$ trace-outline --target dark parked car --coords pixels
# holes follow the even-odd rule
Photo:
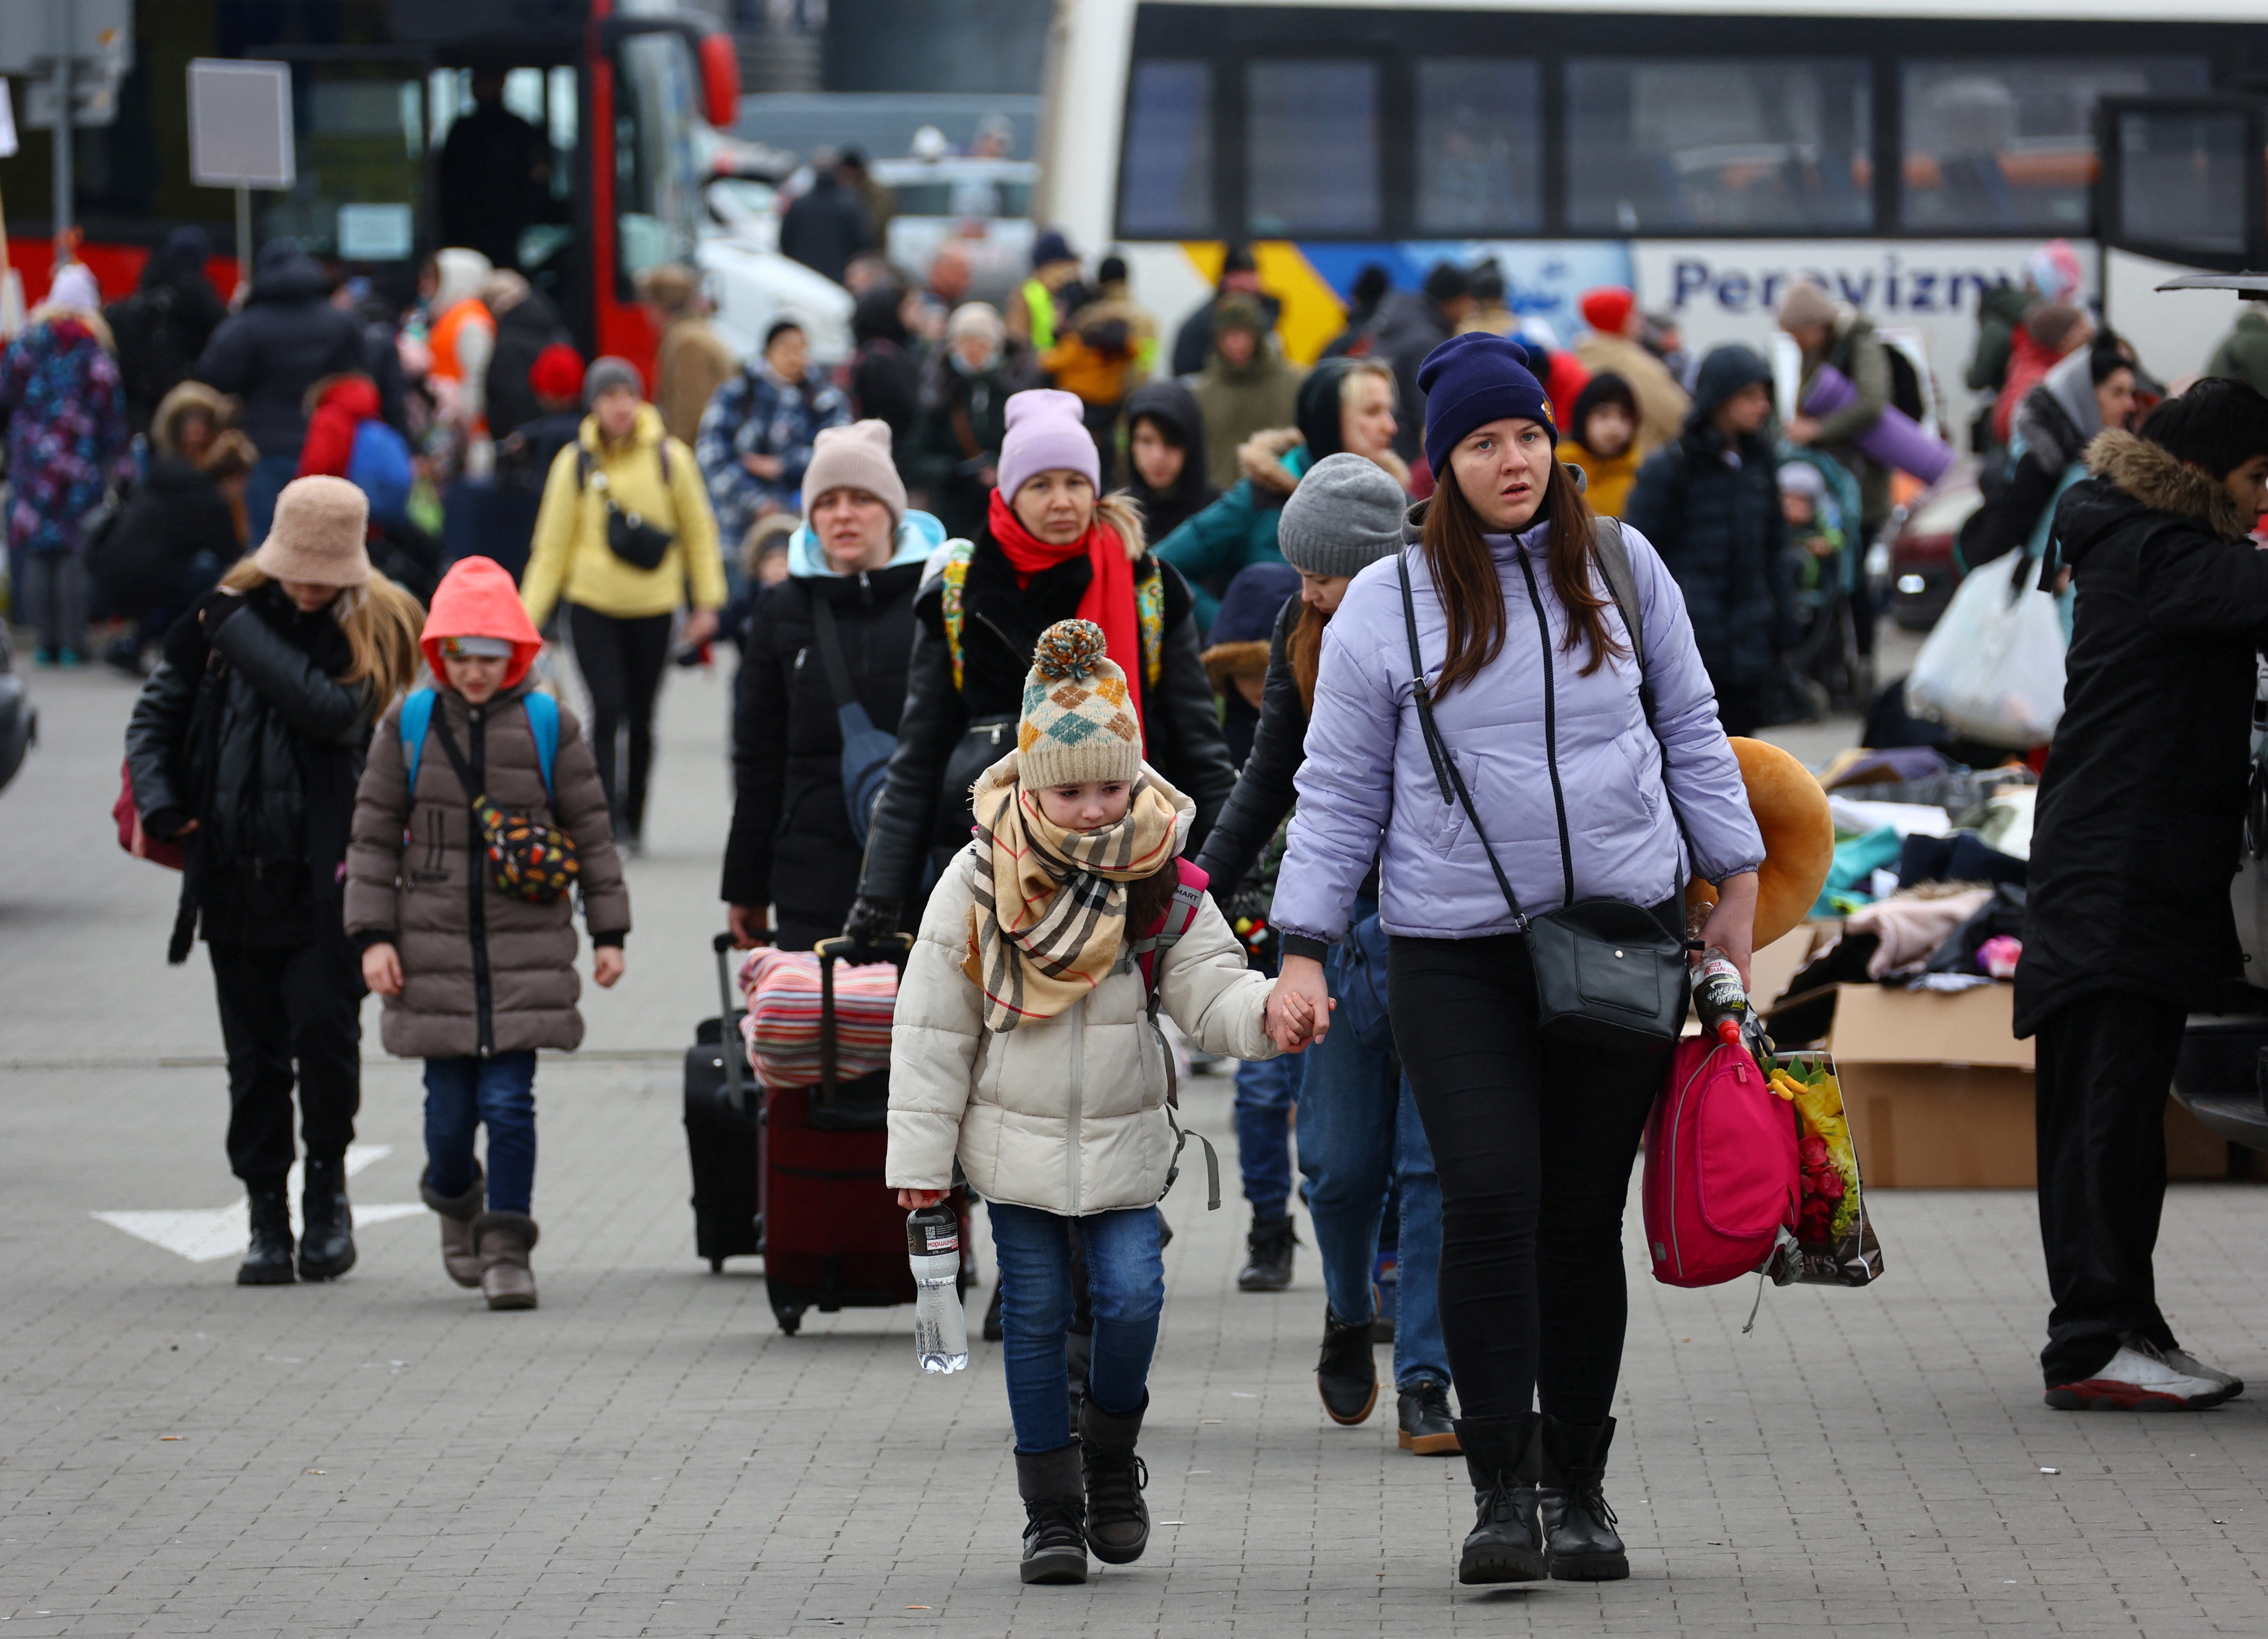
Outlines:
[[[1958,468],[1916,501],[1889,539],[1889,609],[1900,626],[1925,632],[1933,627],[1962,577],[1954,545],[1962,525],[1984,503],[1972,470]]]

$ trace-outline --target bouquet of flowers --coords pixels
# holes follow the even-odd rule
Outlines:
[[[1796,1257],[1801,1266],[1790,1278],[1810,1282],[1859,1286],[1868,1284],[1884,1273],[1881,1251],[1864,1209],[1860,1174],[1832,1058],[1824,1052],[1800,1052],[1778,1055],[1769,1061],[1769,1084],[1775,1094],[1789,1103],[1797,1127],[1800,1187]]]

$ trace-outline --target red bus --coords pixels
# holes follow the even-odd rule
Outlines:
[[[650,369],[655,339],[632,294],[636,273],[661,261],[692,261],[700,210],[700,146],[705,129],[731,123],[739,87],[733,46],[707,18],[665,0],[136,0],[134,66],[120,88],[114,123],[75,129],[74,219],[81,255],[111,300],[131,291],[151,251],[183,224],[205,227],[220,255],[209,271],[224,294],[236,284],[232,192],[194,185],[188,171],[187,66],[196,56],[283,61],[291,66],[298,181],[289,191],[254,193],[254,244],[289,233],[323,260],[372,277],[407,305],[424,258],[444,246],[446,138],[457,118],[473,111],[475,78],[501,76],[504,107],[532,127],[545,157],[512,259],[553,300],[585,353],[617,352]],[[51,134],[24,129],[20,152],[0,164],[0,198],[8,207],[9,251],[30,305],[46,292],[52,263]]]

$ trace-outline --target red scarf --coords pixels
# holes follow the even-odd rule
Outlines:
[[[1079,539],[1059,546],[1042,542],[1024,528],[998,488],[990,498],[988,526],[1015,572],[1020,590],[1027,588],[1033,577],[1084,553],[1094,572],[1077,610],[1077,617],[1093,622],[1105,632],[1107,655],[1125,673],[1130,699],[1140,720],[1145,721],[1143,684],[1145,670],[1137,610],[1133,567],[1119,534],[1099,518]]]

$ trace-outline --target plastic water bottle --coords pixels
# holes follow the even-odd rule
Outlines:
[[[1693,993],[1695,1009],[1705,1031],[1727,1045],[1740,1045],[1751,1023],[1752,1007],[1736,964],[1723,950],[1712,947],[1705,952],[1695,977]]]
[[[949,1373],[965,1368],[968,1358],[965,1318],[956,1287],[961,1266],[960,1222],[954,1207],[942,1201],[909,1214],[907,1229],[910,1269],[917,1286],[915,1323],[915,1347],[921,1369],[929,1373]]]

